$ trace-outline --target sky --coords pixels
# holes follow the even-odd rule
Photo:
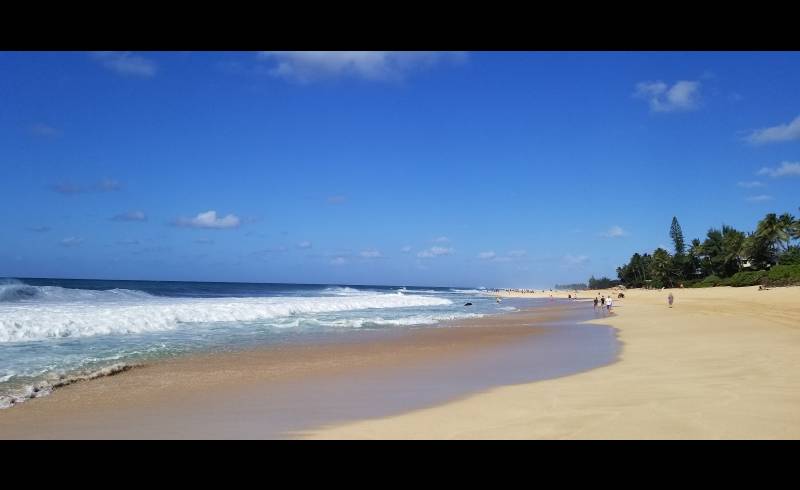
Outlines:
[[[0,277],[34,277],[547,288],[557,283],[585,282],[590,275],[612,277],[632,253],[672,247],[668,233],[673,215],[678,217],[687,242],[724,223],[749,232],[767,212],[800,214],[800,53],[536,52],[0,52],[0,228]]]

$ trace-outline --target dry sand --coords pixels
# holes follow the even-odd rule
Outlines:
[[[800,439],[800,287],[778,288],[759,292],[756,287],[726,288],[674,289],[675,306],[668,309],[666,302],[669,291],[628,290],[624,300],[616,300],[616,314],[593,322],[616,326],[624,346],[620,362],[572,376],[520,385],[502,387],[454,402],[393,417],[339,425],[315,432],[313,438],[483,439]],[[581,292],[578,296],[593,298],[596,292]],[[523,296],[548,297],[549,292]],[[567,292],[553,294],[557,297],[567,297]]]

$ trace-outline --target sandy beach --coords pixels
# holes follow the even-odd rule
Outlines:
[[[800,439],[800,286],[758,291],[758,287],[721,288],[671,290],[676,297],[673,309],[666,306],[667,291],[629,290],[623,300],[618,301],[615,315],[589,322],[616,326],[624,346],[619,362],[584,373],[522,385],[503,387],[459,401],[398,416],[331,427],[313,434],[314,438],[475,439]],[[580,292],[579,297],[592,298],[596,292]],[[528,295],[548,298],[549,292]],[[566,292],[553,295],[566,297]]]
[[[147,364],[122,373],[63,387],[46,396],[0,411],[0,438],[280,438],[306,436],[310,429],[339,421],[349,421],[395,414],[435,405],[496,386],[570,374],[615,361],[619,346],[611,328],[589,331],[575,324],[576,312],[585,319],[585,309],[576,304],[538,306],[527,311],[456,322],[437,327],[356,332],[320,341],[188,356]]]
[[[321,439],[796,439],[800,431],[800,286],[759,291],[755,288],[674,289],[675,307],[666,306],[667,291],[628,290],[611,315],[593,312],[589,298],[611,291],[578,293],[584,301],[556,303],[489,319],[458,320],[458,328],[423,328],[406,331],[366,333],[359,342],[333,342],[187,357],[147,365],[110,377],[63,387],[48,396],[0,412],[0,438],[272,438],[295,437]],[[573,312],[595,317],[571,329],[602,334],[611,324],[623,349],[600,367],[573,367],[571,372],[546,371],[562,357],[571,356],[571,363],[592,356],[593,350],[571,351],[581,337],[547,337],[548,331]],[[503,373],[542,371],[541,379],[481,376],[493,370]],[[504,296],[550,297],[550,292],[528,294],[509,293]],[[568,292],[553,292],[554,298],[566,298]]]

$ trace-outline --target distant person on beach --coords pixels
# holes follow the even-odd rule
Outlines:
[[[603,295],[600,300],[601,306],[602,309],[605,305],[605,296]]]
[[[670,308],[672,308],[674,300],[674,297],[672,293],[670,292],[668,296],[668,303]]]
[[[607,309],[608,313],[611,313],[612,311],[613,301],[611,296],[610,295],[606,302]]]
[[[596,296],[593,301],[594,305],[594,309],[596,310],[598,306],[599,300]]]

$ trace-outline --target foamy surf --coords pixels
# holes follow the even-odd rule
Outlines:
[[[15,304],[0,305],[0,343],[98,335],[129,334],[172,329],[181,324],[224,322],[250,322],[285,317],[360,310],[441,306],[452,304],[449,299],[423,296],[407,296],[395,294],[368,294],[327,297],[295,298],[291,297],[271,298],[214,298],[192,299],[186,298],[126,297],[117,302],[107,301],[39,303],[35,308],[23,308]]]
[[[48,394],[60,386],[119,372],[133,365],[183,354],[287,342],[303,342],[321,335],[338,335],[337,331],[352,331],[434,325],[444,322],[501,313],[488,298],[473,295],[475,290],[428,287],[211,283],[37,279],[27,280],[0,279],[0,407],[7,407]]]
[[[4,409],[23,402],[30,399],[49,395],[55,389],[82,381],[86,381],[102,377],[115,375],[137,366],[133,364],[117,363],[89,372],[69,375],[63,374],[54,379],[47,379],[31,385],[27,385],[15,393],[0,395],[0,409]]]

